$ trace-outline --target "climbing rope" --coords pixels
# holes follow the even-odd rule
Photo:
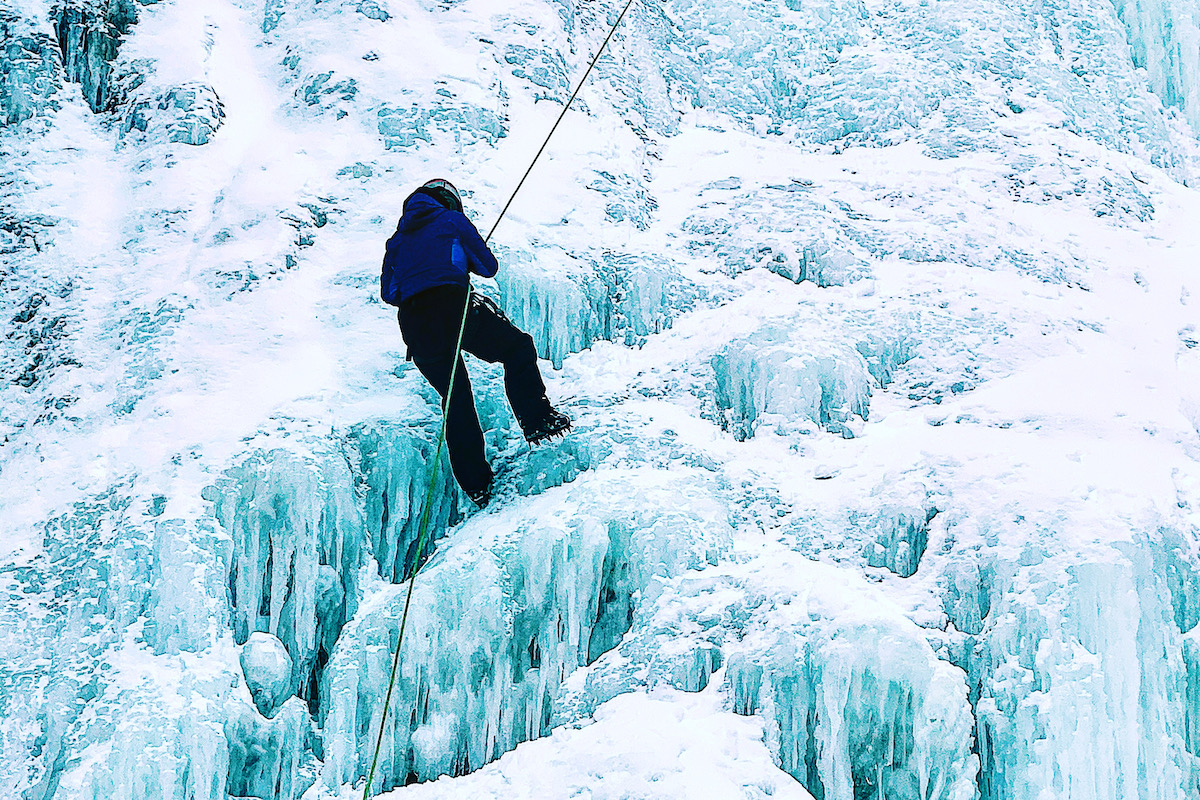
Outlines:
[[[442,407],[443,415],[437,445],[433,457],[433,466],[423,505],[420,521],[417,546],[411,573],[407,578],[409,584],[403,609],[397,644],[394,653],[386,695],[373,755],[363,792],[363,800],[369,798],[377,766],[399,663],[401,650],[415,584],[415,578],[422,565],[421,558],[428,540],[433,494],[440,469],[441,453],[445,440],[449,406],[458,366],[461,361],[461,349],[474,288],[469,283],[455,348],[446,395]],[[634,1],[627,0],[626,4],[591,61],[527,169],[510,196],[484,240],[487,244],[503,218],[589,76]]]

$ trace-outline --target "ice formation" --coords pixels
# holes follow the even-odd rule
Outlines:
[[[1195,1],[815,0],[637,2],[492,240],[503,269],[481,285],[536,342],[553,398],[575,418],[574,433],[549,447],[527,449],[506,405],[498,367],[469,362],[499,488],[492,508],[479,513],[458,493],[437,443],[438,400],[405,356],[392,311],[377,300],[378,257],[407,191],[434,174],[453,178],[485,234],[623,4],[396,0],[14,0],[0,9],[0,371],[0,749],[0,797],[133,800],[360,797],[380,722],[410,572],[421,564],[373,791],[393,797],[789,797],[822,800],[1181,800],[1200,794],[1200,363],[1196,313],[1200,154],[1200,10]],[[418,555],[418,517],[430,489],[433,542]]]
[[[549,733],[554,699],[564,676],[615,648],[629,628],[637,604],[653,597],[663,582],[684,571],[716,562],[728,547],[730,534],[721,509],[701,482],[654,472],[643,475],[598,472],[573,482],[565,498],[547,496],[497,516],[500,523],[478,531],[479,540],[460,539],[424,571],[413,599],[429,611],[412,619],[406,635],[429,645],[424,658],[406,660],[397,681],[398,705],[414,711],[389,719],[379,779],[384,786],[469,772],[525,741]],[[329,697],[324,723],[327,775],[331,790],[365,772],[375,736],[405,595],[400,586],[381,594],[342,635],[342,644],[325,671]],[[678,510],[664,512],[669,499],[685,501]]]
[[[247,685],[255,704],[265,717],[273,717],[276,709],[294,693],[291,689],[292,660],[281,640],[270,634],[256,632],[250,634],[240,654],[240,662]]]

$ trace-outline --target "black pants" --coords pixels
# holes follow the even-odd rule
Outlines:
[[[531,337],[513,325],[490,299],[473,293],[462,342],[462,350],[488,362],[503,363],[506,393],[511,407],[522,429],[526,430],[542,421],[551,409],[537,363],[537,354]],[[399,324],[411,358],[424,376],[445,401],[466,294],[466,288],[455,286],[439,286],[419,293],[401,303],[398,315]],[[486,459],[483,438],[465,365],[459,357],[446,423],[446,440],[453,472],[460,486],[469,493],[481,490],[491,481],[492,471]]]

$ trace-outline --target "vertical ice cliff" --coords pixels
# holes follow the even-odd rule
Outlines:
[[[549,791],[692,797],[706,791],[825,800],[1182,800],[1200,793],[1200,349],[1195,332],[1200,99],[1200,9],[1195,2],[815,0],[637,2],[492,241],[503,268],[481,285],[536,342],[552,396],[576,421],[569,438],[531,450],[506,408],[500,368],[468,360],[497,482],[494,506],[480,513],[457,490],[437,443],[439,402],[408,360],[391,310],[377,299],[378,258],[407,192],[434,174],[457,181],[471,217],[486,233],[618,12],[612,3],[367,0],[13,0],[0,15],[0,596],[0,796],[26,799],[341,798],[359,794],[372,757],[411,571],[421,563],[373,790],[398,797],[543,796]],[[430,490],[432,545],[418,557],[418,518]]]
[[[1166,106],[1179,109],[1187,120],[1194,126],[1200,121],[1200,17],[1194,4],[1179,2],[1142,3],[1120,0],[1115,3],[1119,17],[1126,28],[1134,64],[1145,72],[1150,87]]]
[[[77,3],[63,3],[53,9],[54,30],[61,54],[64,77],[70,82],[79,84],[88,106],[95,112],[113,110],[118,100],[118,94],[114,85],[113,66],[122,37],[129,33],[137,19],[137,4],[131,0],[101,0],[97,2]]]
[[[663,580],[716,561],[728,546],[729,531],[702,481],[658,475],[622,475],[609,473],[577,480],[565,499],[541,498],[504,515],[515,525],[511,532],[499,524],[474,541],[459,540],[423,573],[413,601],[428,610],[412,618],[406,637],[425,643],[423,658],[405,660],[397,685],[398,707],[413,709],[389,719],[379,780],[382,787],[470,772],[522,742],[548,733],[560,684],[573,669],[596,661],[622,641],[638,604],[657,593]],[[330,789],[364,774],[373,744],[405,594],[397,589],[383,594],[344,635],[341,648],[326,672],[330,699],[324,723]],[[660,507],[665,495],[688,500],[686,509],[659,516],[646,510]],[[640,486],[628,493],[630,480]]]
[[[56,55],[50,37],[19,16],[6,9],[0,12],[0,34],[3,38],[5,53],[0,79],[0,107],[3,111],[3,124],[8,125],[19,123],[34,116],[49,104],[61,81]]]

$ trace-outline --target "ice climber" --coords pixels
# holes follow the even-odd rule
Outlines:
[[[445,401],[452,366],[457,355],[458,365],[446,419],[446,441],[454,477],[472,501],[482,508],[491,499],[493,472],[486,458],[483,438],[466,369],[455,348],[470,283],[469,272],[491,278],[498,271],[498,262],[464,212],[459,193],[449,181],[438,179],[427,181],[407,198],[395,233],[387,241],[381,276],[381,299],[398,307],[398,322],[411,359]],[[537,443],[569,430],[571,419],[554,409],[547,398],[532,338],[510,322],[492,300],[472,291],[461,349],[487,362],[503,363],[507,398],[528,442]]]

